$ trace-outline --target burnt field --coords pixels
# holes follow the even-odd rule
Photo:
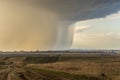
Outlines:
[[[0,80],[120,80],[120,58],[119,54],[115,54],[113,53],[108,54],[98,53],[100,54],[94,53],[55,53],[25,53],[27,54],[20,52],[22,53],[2,53],[0,56],[1,56],[0,61]],[[23,54],[22,55],[22,56],[19,55]]]

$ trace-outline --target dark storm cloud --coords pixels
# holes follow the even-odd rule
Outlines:
[[[83,20],[95,18],[105,17],[107,15],[117,12],[119,9],[120,11],[120,0],[37,0],[37,5],[41,6],[50,10],[54,12],[59,15],[60,18],[64,20],[72,20],[74,21]]]

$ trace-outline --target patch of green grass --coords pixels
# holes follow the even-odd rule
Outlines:
[[[7,63],[3,62],[0,62],[0,65],[5,65]]]
[[[29,68],[30,69],[31,69],[35,71],[39,72],[45,75],[53,76],[55,78],[51,80],[59,80],[57,79],[61,77],[64,78],[68,80],[105,80],[103,78],[99,77],[88,76],[82,75],[77,75],[64,72],[56,71],[45,69],[41,69]],[[28,69],[28,68],[27,67],[27,69]]]
[[[27,57],[25,60],[25,62],[30,63],[37,63],[35,64],[40,63],[50,63],[55,62],[59,60],[59,56],[49,56],[45,57]]]

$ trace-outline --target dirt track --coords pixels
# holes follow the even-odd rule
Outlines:
[[[52,75],[52,76],[48,74],[45,74],[36,70],[36,71],[31,69],[23,68],[25,67],[18,66],[11,64],[13,65],[8,65],[4,66],[6,67],[5,69],[3,65],[2,68],[4,68],[0,70],[0,80],[53,80],[55,77],[55,80],[69,80],[61,77],[59,77],[56,75]]]

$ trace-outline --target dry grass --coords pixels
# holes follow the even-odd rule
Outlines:
[[[30,64],[26,66],[28,66],[36,68],[52,69],[53,70],[66,72],[75,74],[84,75],[90,76],[88,75],[95,76],[99,76],[108,77],[112,79],[113,80],[120,80],[120,62],[97,62],[81,61],[66,61],[62,62],[49,63],[43,64]]]
[[[39,57],[35,58],[37,57],[27,58],[8,58],[2,59],[0,60],[1,62],[1,67],[3,64],[2,62],[13,62],[15,64],[16,62],[16,65],[20,65],[20,63],[25,63],[26,67],[34,68],[37,69],[50,70],[59,72],[63,72],[67,73],[66,72],[71,74],[88,76],[89,78],[89,76],[92,77],[90,76],[97,78],[95,77],[100,78],[102,77],[102,79],[107,80],[120,80],[120,57],[118,56],[82,56],[80,57],[56,57],[58,58],[54,57],[47,57],[43,58]],[[52,76],[51,71],[49,75],[51,74]],[[94,80],[92,79],[87,79],[90,80]],[[2,67],[1,69],[3,69]],[[4,66],[5,68],[5,65]]]

